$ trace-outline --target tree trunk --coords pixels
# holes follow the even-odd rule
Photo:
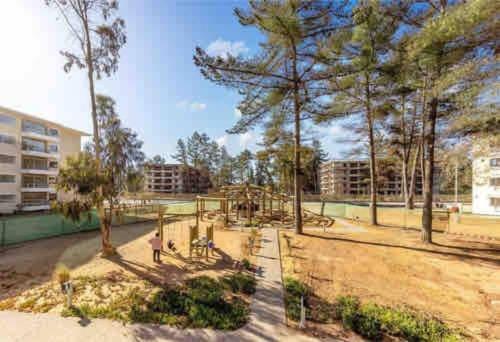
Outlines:
[[[91,44],[87,17],[85,15],[83,22],[84,25],[86,46],[85,51],[87,67],[88,73],[87,73],[89,84],[89,89],[91,105],[91,111],[93,126],[93,138],[95,147],[96,161],[96,171],[97,175],[101,175],[101,168],[100,155],[101,153],[98,120],[97,115],[97,109],[95,93],[94,78],[94,68],[92,60],[92,48]],[[97,187],[98,199],[96,205],[98,214],[100,221],[100,226],[102,238],[102,251],[104,255],[114,254],[114,250],[110,241],[110,227],[111,223],[107,226],[105,211],[103,203],[103,190],[101,185]]]
[[[370,167],[370,190],[371,194],[370,209],[370,224],[374,225],[378,225],[377,214],[377,182],[376,161],[376,157],[374,136],[373,119],[371,110],[369,80],[368,75],[366,75],[366,83],[365,88],[366,94],[366,117],[368,128],[369,141]]]
[[[408,198],[406,204],[406,208],[411,210],[414,209],[414,200],[416,181],[416,175],[418,160],[419,156],[421,152],[421,145],[420,142],[417,146],[417,150],[414,157],[411,173],[410,185],[409,190]]]
[[[293,63],[294,93],[294,119],[295,123],[294,156],[294,179],[295,185],[294,189],[295,213],[295,228],[297,234],[303,234],[302,210],[301,208],[302,192],[302,177],[300,153],[301,148],[300,111],[301,111],[299,93],[299,77],[297,71],[296,58],[296,54],[294,50]]]
[[[425,176],[422,222],[422,241],[426,243],[432,243],[432,215],[433,193],[434,154],[435,131],[438,101],[434,96],[430,102],[429,114],[427,121],[429,125],[427,134],[425,134],[425,144],[427,152],[424,164]]]

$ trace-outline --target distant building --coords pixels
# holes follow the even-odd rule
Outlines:
[[[496,215],[500,215],[500,146],[496,146],[488,143],[481,143],[480,145],[476,145],[474,153],[475,157],[473,161],[472,208],[472,212],[476,214]]]
[[[169,193],[203,193],[207,192],[210,186],[210,182],[208,174],[204,174],[198,169],[180,164],[157,164],[147,163],[143,166],[144,170],[144,192]]]
[[[9,109],[0,106],[0,213],[11,213],[18,210],[23,211],[45,210],[50,208],[50,200],[70,198],[63,192],[57,193],[55,187],[56,177],[62,162],[70,155],[78,153],[81,149],[81,137],[88,134],[36,117]]]
[[[332,160],[322,164],[320,168],[320,172],[321,194],[327,195],[350,196],[370,195],[370,172],[368,160]],[[392,196],[401,195],[403,190],[401,173],[394,171],[391,167],[379,172],[378,194],[383,195]],[[415,194],[422,195],[422,178],[420,170],[418,169],[415,184]],[[437,192],[439,185],[439,169],[436,168],[434,183],[434,192]]]

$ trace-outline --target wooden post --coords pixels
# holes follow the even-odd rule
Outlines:
[[[196,198],[196,226],[200,225],[199,224],[199,200],[200,199]]]
[[[227,199],[225,199],[225,205],[224,203],[225,207],[225,211],[224,226],[227,227],[228,227],[229,219],[229,203]]]
[[[266,205],[266,194],[267,193],[263,192],[262,210],[263,216],[267,215],[266,214],[266,209],[265,211]]]
[[[251,226],[251,215],[250,204],[250,200],[248,194],[247,195],[247,221]]]
[[[270,200],[270,213],[272,217],[273,211],[273,207],[272,209],[273,205],[273,198],[271,195]]]
[[[239,220],[239,199],[236,199],[236,219]]]
[[[164,234],[163,224],[164,222],[164,211],[162,207],[160,207],[158,208],[159,226],[159,231],[160,239],[163,243]],[[163,250],[163,244],[162,245],[162,252]]]
[[[280,203],[279,201],[280,205],[281,209],[280,208],[281,218],[281,222],[283,225],[284,221],[284,202],[282,198],[280,198]]]

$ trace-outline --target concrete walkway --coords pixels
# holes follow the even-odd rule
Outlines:
[[[64,318],[57,314],[35,314],[4,311],[0,311],[0,342],[32,341],[43,342],[69,342],[76,341],[80,342],[107,341],[118,342],[141,341],[309,341],[315,340],[286,327],[278,241],[278,233],[276,229],[267,228],[262,230],[262,241],[261,248],[257,257],[257,264],[260,268],[257,290],[252,299],[250,322],[241,329],[233,332],[226,332],[203,329],[178,329],[173,327],[148,324],[140,324],[124,325],[118,322],[100,319],[85,320],[78,318]]]

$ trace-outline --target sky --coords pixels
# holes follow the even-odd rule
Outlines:
[[[142,0],[121,0],[119,14],[126,21],[127,43],[121,52],[121,59],[117,73],[96,83],[97,92],[114,98],[123,124],[137,132],[144,143],[143,149],[148,157],[158,154],[170,161],[178,139],[190,136],[195,130],[206,133],[221,145],[225,145],[232,155],[247,147],[254,152],[260,139],[260,129],[240,135],[228,135],[225,131],[237,121],[239,113],[236,109],[240,97],[236,92],[216,85],[204,79],[194,64],[192,58],[196,45],[205,48],[210,54],[241,54],[250,56],[258,52],[258,44],[264,37],[255,29],[241,26],[233,14],[233,8],[245,6],[245,2],[205,0],[196,1]],[[87,132],[92,132],[88,86],[85,71],[76,69],[67,74],[63,70],[64,58],[59,54],[61,50],[71,50],[75,44],[55,9],[46,6],[44,0],[0,0],[0,43],[2,47],[0,55],[0,105],[57,122],[64,125]],[[343,134],[339,125],[318,128],[318,135],[331,158],[341,158],[344,147],[336,141],[336,137]]]

